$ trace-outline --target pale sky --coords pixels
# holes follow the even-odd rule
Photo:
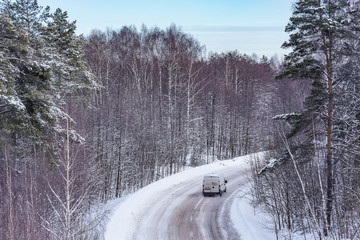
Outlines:
[[[289,51],[281,48],[282,43],[288,39],[288,35],[283,31],[292,13],[292,4],[295,0],[37,0],[40,6],[51,6],[51,12],[58,8],[68,12],[70,21],[77,20],[77,33],[87,35],[94,29],[104,30],[108,28],[117,30],[126,25],[134,25],[139,30],[144,23],[147,27],[157,27],[165,29],[172,24],[176,24],[185,32],[190,34],[202,44],[206,46],[207,52],[223,52],[235,50],[250,55],[255,53],[259,56],[265,55],[270,57],[276,54],[280,56]]]

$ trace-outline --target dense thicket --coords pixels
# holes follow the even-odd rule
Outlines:
[[[341,0],[335,1],[322,1],[300,0],[295,3],[294,12],[286,29],[290,36],[289,40],[282,47],[291,48],[292,52],[285,57],[285,67],[280,77],[287,76],[294,79],[306,77],[312,81],[311,93],[307,98],[304,105],[304,110],[300,112],[280,115],[274,119],[286,120],[292,128],[280,131],[285,145],[284,151],[277,154],[276,159],[271,160],[268,166],[260,171],[261,175],[256,185],[258,201],[266,205],[273,214],[274,218],[274,226],[277,231],[287,227],[290,231],[299,230],[312,233],[315,238],[323,239],[327,237],[333,239],[359,239],[360,215],[359,166],[360,162],[359,127],[359,49],[359,3]]]
[[[277,83],[274,79],[275,72],[269,61],[265,58],[258,62],[248,56],[233,52],[212,55],[205,60],[204,49],[198,42],[175,26],[171,26],[166,30],[142,28],[140,32],[132,27],[124,27],[120,30],[103,32],[95,31],[89,36],[85,48],[87,61],[102,89],[93,95],[92,109],[86,112],[89,152],[89,157],[99,164],[99,179],[104,200],[121,195],[125,192],[134,190],[162,177],[180,171],[188,160],[193,166],[211,162],[215,159],[229,158],[265,149],[273,145],[271,116],[275,114],[277,103]]]

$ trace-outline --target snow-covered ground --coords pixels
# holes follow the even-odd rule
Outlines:
[[[111,207],[113,210],[106,228],[105,235],[105,240],[110,240],[133,239],[135,231],[138,239],[147,239],[147,236],[141,236],[142,232],[139,226],[139,222],[143,219],[155,203],[161,202],[163,198],[176,194],[177,186],[182,183],[194,181],[196,179],[201,179],[204,174],[212,173],[221,171],[224,172],[234,169],[241,169],[245,172],[250,169],[250,163],[255,155],[242,156],[231,160],[217,161],[211,164],[194,168],[190,168],[182,172],[163,179],[151,184],[140,190],[128,196],[116,200],[111,203]],[[276,239],[275,234],[265,226],[267,216],[254,208],[250,202],[248,193],[244,187],[240,189],[235,189],[230,193],[232,197],[228,199],[233,199],[231,204],[230,217],[233,227],[241,237],[242,240],[262,240],[267,239],[269,240]],[[261,157],[261,154],[257,154],[257,157]],[[146,231],[142,234],[146,235]]]

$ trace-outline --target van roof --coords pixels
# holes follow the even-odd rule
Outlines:
[[[203,177],[219,177],[223,175],[220,174],[208,174]]]

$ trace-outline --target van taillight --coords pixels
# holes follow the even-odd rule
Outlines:
[[[221,185],[219,185],[219,192],[221,189]]]
[[[204,184],[203,186],[203,192],[204,190]]]

